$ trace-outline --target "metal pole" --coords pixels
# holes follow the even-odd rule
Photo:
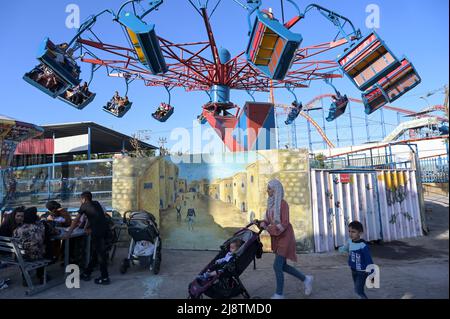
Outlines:
[[[311,125],[309,121],[307,121],[308,135],[309,150],[312,152],[312,148],[311,131]],[[309,116],[309,109],[305,110],[307,111],[307,115]]]
[[[367,141],[369,142],[371,141],[369,127],[368,120],[368,116],[369,115],[365,114],[365,118],[366,132]]]
[[[52,137],[53,139],[53,144],[52,165],[52,174],[51,178],[54,179],[55,175],[55,134],[54,132]]]
[[[384,116],[383,108],[380,109],[380,114],[382,125],[382,137],[385,138],[386,136],[386,129],[385,125]]]
[[[371,164],[372,169],[374,165],[373,160],[373,152],[371,148],[370,150],[370,154]]]
[[[326,123],[325,114],[324,110],[323,99],[321,99],[321,108],[322,118],[323,126],[322,128],[325,135],[326,135]],[[323,142],[324,149],[328,148],[328,146],[325,141],[324,139]],[[322,90],[320,93],[322,94]]]
[[[352,115],[351,111],[351,107],[348,107],[349,111],[350,125],[351,133],[351,137],[352,145],[355,145],[354,135],[353,126]]]
[[[91,160],[91,128],[89,125],[88,130],[88,151],[87,149],[88,153],[87,154],[88,160]]]
[[[339,121],[335,120],[334,119],[336,131],[336,135],[337,143],[338,147],[340,147],[340,143],[338,131],[338,124],[337,122]]]

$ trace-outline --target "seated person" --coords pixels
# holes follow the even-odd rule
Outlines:
[[[19,207],[15,208],[11,213],[4,216],[4,220],[0,226],[0,236],[8,237],[12,237],[15,229],[22,225],[24,218],[24,213],[25,209],[24,205]]]
[[[85,94],[83,95],[87,97],[88,97],[92,94],[89,90],[88,83],[86,82],[84,82],[82,86],[80,88],[81,93]]]
[[[66,209],[62,208],[60,204],[53,200],[46,203],[46,207],[50,213],[46,220],[50,222],[54,222],[57,225],[63,227],[69,227],[71,224],[72,220],[70,215],[67,211]]]
[[[45,234],[45,226],[38,221],[37,211],[36,207],[31,207],[25,210],[24,215],[23,224],[14,230],[13,237],[17,239],[19,243],[24,249],[24,256],[25,261],[33,261],[43,259],[45,252],[44,238]],[[44,280],[44,267],[36,269],[37,276],[40,280],[42,284]]]
[[[242,246],[243,242],[241,239],[235,239],[230,242],[229,251],[224,257],[216,260],[214,265],[209,268],[206,272],[198,276],[198,279],[202,280],[206,280],[211,277],[215,276],[224,271],[223,269],[225,266],[227,264],[234,259],[236,253],[238,249]]]
[[[125,107],[130,104],[128,97],[129,96],[125,96],[125,98],[119,98],[119,101],[117,105],[117,113],[120,114],[125,111]]]
[[[43,66],[42,72],[40,72],[35,80],[38,83],[42,85],[48,89],[54,92],[57,88],[58,86],[58,82],[56,77],[52,70],[47,67],[48,66]]]

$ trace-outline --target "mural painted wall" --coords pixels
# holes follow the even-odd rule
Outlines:
[[[215,250],[236,231],[255,218],[264,218],[267,199],[267,182],[272,178],[278,178],[285,187],[285,199],[290,207],[290,219],[295,231],[298,251],[313,251],[313,234],[310,195],[308,156],[308,150],[265,150],[239,153],[225,153],[214,159],[203,157],[201,161],[193,162],[191,157],[175,163],[170,157],[143,159],[119,159],[114,162],[113,203],[122,210],[139,208],[148,210],[158,216],[164,247],[176,249],[208,249]],[[263,231],[262,238],[266,251],[270,249],[270,237]],[[180,215],[175,208],[175,203],[181,206]],[[195,211],[195,216],[188,216],[188,211]],[[159,213],[154,213],[159,205]],[[135,195],[125,195],[129,192]]]

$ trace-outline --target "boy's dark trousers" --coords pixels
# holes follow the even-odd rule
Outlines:
[[[106,236],[96,236],[92,235],[92,243],[93,253],[89,264],[86,270],[85,269],[85,274],[89,275],[91,274],[96,263],[98,261],[99,266],[101,274],[101,278],[109,278],[107,267],[108,257],[108,253],[106,243]]]
[[[353,269],[352,270],[352,276],[354,284],[355,293],[362,299],[368,299],[364,291],[366,280],[368,273],[364,271],[357,271]]]

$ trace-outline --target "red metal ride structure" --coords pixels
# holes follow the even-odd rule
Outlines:
[[[158,37],[163,55],[167,63],[168,69],[166,73],[154,75],[140,63],[134,48],[126,47],[85,39],[81,37],[77,39],[78,43],[85,47],[102,51],[111,54],[111,59],[96,57],[84,57],[81,61],[96,65],[108,67],[108,69],[130,75],[144,81],[146,86],[182,87],[187,91],[208,91],[214,94],[217,87],[224,87],[228,89],[267,92],[272,88],[283,88],[288,84],[296,88],[303,88],[308,87],[310,81],[333,77],[339,78],[343,75],[331,73],[339,66],[334,60],[316,59],[320,54],[343,45],[347,43],[347,39],[343,38],[337,40],[309,46],[301,47],[297,50],[293,63],[283,80],[273,80],[252,65],[246,58],[244,50],[231,58],[226,49],[218,49],[206,7],[201,7],[199,11],[203,19],[208,39],[206,41],[179,43],[174,43],[162,37]],[[295,17],[284,25],[291,28],[301,17]],[[209,49],[212,53],[212,59],[205,57]],[[228,60],[223,61],[228,56]]]

